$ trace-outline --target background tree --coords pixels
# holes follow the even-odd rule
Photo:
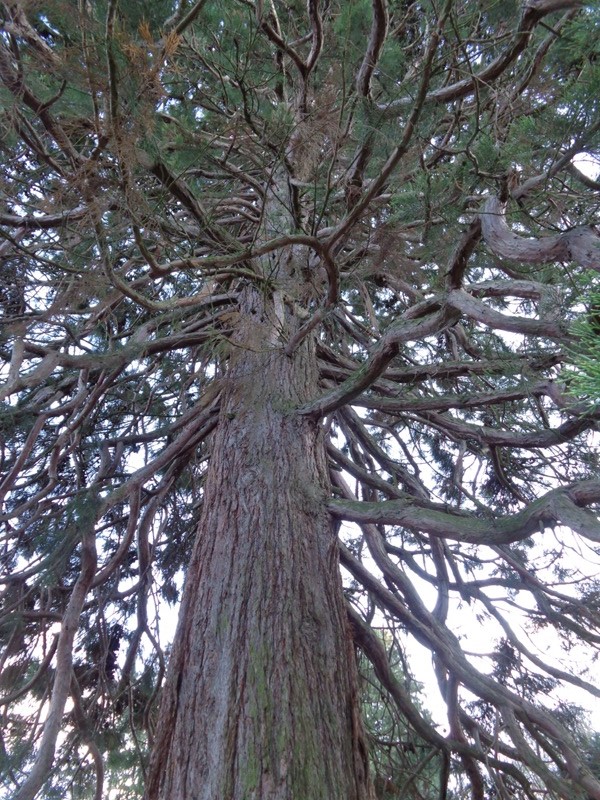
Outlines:
[[[378,793],[425,791],[411,776],[418,769],[439,797],[600,799],[600,784],[575,730],[561,717],[562,685],[598,697],[590,672],[599,644],[597,409],[569,395],[561,377],[574,341],[572,323],[581,311],[581,274],[599,268],[598,184],[579,171],[577,155],[598,156],[598,12],[569,0],[530,0],[524,3],[251,0],[129,3],[3,2],[0,35],[1,342],[2,653],[2,771],[5,787],[15,798],[109,796],[248,799],[373,797],[368,750],[376,742],[362,724],[355,646],[363,653],[404,738],[426,744],[427,766],[405,760],[405,779],[378,774]],[[429,651],[448,720],[435,725],[411,693],[415,646]],[[403,670],[398,674],[374,628],[386,627]],[[182,595],[180,619],[171,653],[168,608]]]

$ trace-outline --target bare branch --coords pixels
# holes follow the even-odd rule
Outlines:
[[[505,214],[506,205],[495,197],[489,197],[485,202],[483,210],[480,215],[483,237],[492,251],[502,257],[530,264],[548,263],[553,261],[574,262],[586,268],[600,270],[600,235],[591,227],[574,228],[564,233],[537,239],[528,239],[512,232],[506,223]]]
[[[362,523],[398,525],[411,530],[422,531],[434,536],[475,544],[501,545],[517,542],[543,530],[546,526],[550,527],[562,523],[572,526],[583,536],[595,542],[600,542],[600,523],[593,515],[578,507],[577,503],[595,503],[600,501],[600,481],[589,481],[563,489],[553,490],[529,504],[527,508],[515,515],[484,520],[471,514],[459,514],[446,512],[443,507],[423,506],[411,498],[369,503],[363,501],[343,500],[329,500],[328,507],[331,513],[345,520]]]

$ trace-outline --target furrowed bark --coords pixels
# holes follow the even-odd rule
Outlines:
[[[371,797],[366,753],[358,714],[356,669],[341,588],[335,532],[326,509],[327,469],[319,424],[292,409],[317,393],[317,368],[313,340],[304,340],[291,357],[268,342],[276,330],[259,307],[263,302],[257,292],[242,310],[239,341],[245,345],[233,351],[231,367],[225,386],[204,501],[159,719],[159,728],[147,788],[146,800],[299,800],[364,800]]]

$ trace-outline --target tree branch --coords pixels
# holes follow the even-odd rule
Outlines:
[[[587,539],[600,543],[600,521],[592,514],[578,505],[600,502],[600,481],[590,480],[559,489],[552,490],[516,514],[486,519],[469,513],[450,512],[445,506],[433,507],[430,503],[426,506],[413,497],[372,503],[346,499],[332,499],[327,504],[329,511],[336,517],[351,522],[395,525],[441,538],[473,544],[501,545],[520,541],[542,531],[544,527],[552,527],[561,523],[571,526]]]
[[[531,264],[538,264],[556,261],[574,262],[586,268],[600,270],[600,235],[590,226],[574,228],[564,233],[537,239],[529,239],[512,232],[506,222],[505,214],[506,204],[495,197],[490,197],[486,200],[480,216],[483,237],[490,248],[496,255],[515,261]]]

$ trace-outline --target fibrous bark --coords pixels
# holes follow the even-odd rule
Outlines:
[[[370,797],[366,754],[358,715],[356,671],[341,587],[335,531],[324,505],[328,479],[320,425],[291,411],[315,390],[317,373],[313,346],[305,341],[291,357],[267,344],[272,327],[264,318],[256,295],[242,312],[243,348],[233,349],[233,364],[227,377],[194,552],[187,576],[186,589],[159,721],[158,736],[147,794],[148,800],[175,798],[182,800],[290,800],[294,798],[363,800]]]

